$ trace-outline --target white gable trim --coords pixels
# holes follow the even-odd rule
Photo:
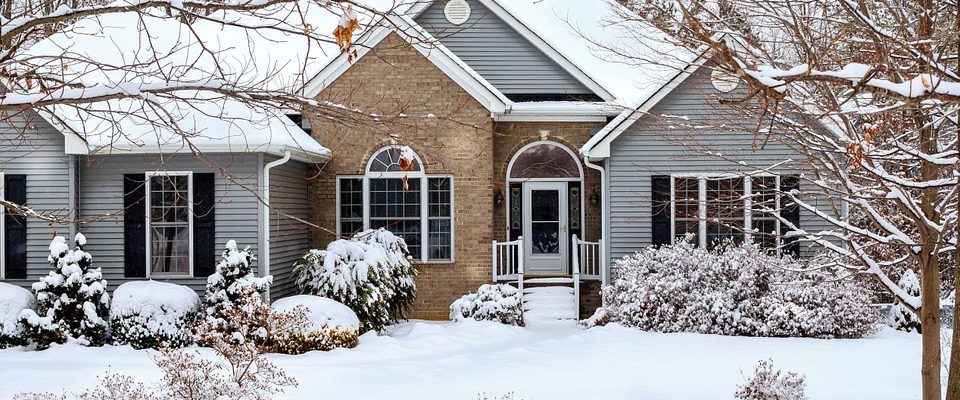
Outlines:
[[[87,143],[82,136],[62,122],[54,113],[47,108],[32,108],[36,113],[48,123],[60,132],[64,136],[65,144],[65,154],[78,155],[89,154],[89,148]],[[0,82],[3,86],[8,88],[12,87],[15,83],[7,79],[2,79]]]
[[[490,10],[498,17],[532,44],[549,58],[581,83],[591,90],[605,101],[615,101],[616,97],[548,43],[509,12],[497,3],[497,0],[477,0]]]
[[[610,158],[610,144],[625,131],[648,112],[701,67],[709,59],[708,52],[702,52],[699,57],[689,64],[643,103],[637,109],[625,111],[594,135],[580,150],[582,156],[594,159]]]
[[[364,33],[354,45],[357,53],[353,62],[357,61],[367,54],[391,33],[395,32],[460,86],[492,113],[503,113],[512,102],[491,84],[474,71],[430,34],[408,17],[391,15],[377,27]],[[341,54],[335,58],[304,86],[303,95],[307,97],[316,97],[324,89],[345,73],[352,65],[347,54]]]

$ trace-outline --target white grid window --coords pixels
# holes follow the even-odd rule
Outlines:
[[[418,261],[426,263],[448,263],[454,261],[453,218],[453,178],[448,176],[428,176],[423,172],[421,160],[415,158],[406,169],[400,167],[401,150],[396,147],[388,147],[379,151],[369,162],[367,172],[364,176],[339,177],[337,185],[337,224],[339,237],[348,237],[365,229],[385,228],[404,239],[412,256]]]
[[[192,181],[190,173],[171,173],[147,174],[147,236],[148,250],[147,254],[148,274],[157,275],[187,276],[192,274],[192,220],[191,216],[192,192]]]
[[[671,180],[671,191],[673,199],[672,217],[671,222],[674,241],[688,234],[693,234],[693,242],[701,246],[711,248],[727,240],[737,243],[747,239],[756,241],[762,248],[777,249],[780,242],[778,235],[780,222],[772,212],[778,212],[779,204],[778,188],[780,180],[779,176],[763,176],[747,177],[726,175],[724,176],[673,176]]]

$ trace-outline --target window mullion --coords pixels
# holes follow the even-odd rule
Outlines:
[[[676,235],[676,198],[675,187],[676,177],[671,174],[670,181],[670,224],[670,234],[671,236],[670,241],[671,245],[675,243]],[[657,207],[654,204],[653,207]]]
[[[366,230],[370,229],[370,178],[365,175],[362,179],[362,215],[363,219],[362,224],[362,230]]]

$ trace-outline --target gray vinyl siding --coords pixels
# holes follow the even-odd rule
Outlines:
[[[65,154],[63,135],[32,110],[12,115],[0,114],[0,172],[7,174],[26,174],[26,186],[27,206],[38,212],[67,218],[70,211],[68,181],[70,156]],[[27,224],[27,280],[6,280],[6,282],[28,287],[49,270],[47,259],[49,244],[54,233],[67,237],[69,233],[69,226],[49,226],[48,223],[32,217]]]
[[[751,148],[760,142],[748,130],[755,128],[755,120],[744,116],[734,109],[718,104],[717,97],[721,93],[714,89],[709,79],[710,69],[705,66],[685,81],[624,133],[611,143],[611,156],[608,162],[608,170],[610,205],[610,255],[614,259],[630,254],[652,243],[651,196],[651,176],[687,173],[726,173],[750,171],[766,168],[788,159],[801,161],[774,170],[778,174],[801,173],[804,158],[788,146],[772,140],[764,147],[755,151]],[[827,223],[802,209],[800,219],[802,228],[815,231],[828,227]],[[744,96],[742,85],[728,97],[735,98]],[[802,254],[811,254],[811,250],[807,244],[801,243]],[[721,153],[723,157],[704,154],[706,149]],[[804,191],[808,182],[801,181],[800,191]],[[746,165],[739,165],[733,161],[743,161]],[[676,116],[688,117],[689,121],[681,119]],[[818,204],[817,199],[807,199]]]
[[[485,7],[476,0],[467,0],[471,8],[471,15],[468,21],[460,25],[454,25],[448,22],[444,15],[445,1],[436,1],[419,16],[416,21],[480,75],[506,95],[517,94],[593,94],[591,91]]]
[[[295,161],[291,161],[270,170],[270,200],[271,208],[269,224],[271,274],[274,278],[270,294],[275,298],[296,294],[297,290],[293,273],[293,263],[309,250],[309,229],[304,223],[278,214],[286,214],[304,220],[309,220],[309,208],[308,179],[316,172],[311,165]],[[269,158],[264,162],[268,162],[275,158]]]
[[[234,239],[240,248],[250,246],[256,253],[258,243],[257,190],[259,161],[257,154],[206,154],[206,161],[190,155],[163,156],[149,155],[119,155],[83,157],[80,161],[81,165],[79,183],[80,214],[83,219],[93,221],[81,227],[88,240],[86,250],[92,254],[96,265],[102,268],[111,290],[130,279],[124,278],[123,197],[123,175],[161,170],[172,171],[191,171],[195,173],[215,172],[214,167],[229,171],[229,179],[217,171],[216,176],[215,234],[219,254],[228,240]],[[206,277],[168,279],[171,283],[186,285],[200,292],[205,288]]]

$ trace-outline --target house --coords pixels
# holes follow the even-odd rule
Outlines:
[[[755,150],[750,128],[732,108],[718,105],[717,97],[743,96],[743,88],[727,77],[713,75],[708,54],[695,54],[672,45],[664,33],[642,23],[609,24],[621,10],[614,2],[565,0],[440,0],[419,2],[358,38],[356,57],[343,55],[329,63],[305,87],[305,94],[323,99],[348,97],[345,104],[385,115],[401,106],[408,120],[383,134],[314,118],[312,134],[335,154],[311,186],[311,218],[322,226],[335,226],[342,237],[364,228],[387,227],[404,236],[421,268],[415,316],[434,319],[446,318],[451,300],[487,282],[503,282],[531,286],[566,286],[573,297],[580,315],[587,315],[599,305],[599,285],[610,278],[609,262],[645,246],[668,243],[690,232],[705,246],[721,238],[745,239],[745,223],[766,246],[800,252],[800,243],[779,239],[784,229],[776,219],[754,212],[744,198],[759,198],[772,208],[782,200],[772,191],[800,186],[796,163],[766,170],[780,160],[801,158],[785,146],[774,144]],[[694,137],[704,143],[719,146],[726,154],[746,157],[745,164],[704,153],[675,126],[696,123],[715,128],[700,128]],[[806,226],[813,217],[795,206],[786,208],[784,217]],[[411,171],[399,169],[399,153],[409,148],[417,155]],[[320,233],[311,239],[316,247],[334,239],[334,234]],[[617,50],[642,55],[637,60],[618,57]],[[560,300],[548,294],[533,303]]]
[[[49,146],[50,167],[62,181],[33,190],[29,182],[47,182],[27,175],[27,205],[43,210],[66,210],[80,215],[117,215],[82,226],[90,241],[89,248],[114,282],[162,275],[141,272],[140,261],[151,260],[140,225],[149,221],[129,198],[141,197],[132,188],[159,168],[200,174],[214,170],[215,244],[232,238],[260,249],[258,272],[275,275],[275,297],[294,292],[290,266],[298,255],[364,229],[386,227],[405,239],[421,271],[413,317],[446,320],[452,300],[488,282],[519,284],[530,291],[530,305],[540,304],[551,317],[567,319],[588,314],[600,305],[599,288],[610,279],[610,261],[648,245],[669,243],[688,233],[706,247],[715,239],[757,237],[768,247],[807,253],[807,248],[780,236],[784,229],[777,220],[751,211],[757,205],[784,206],[784,218],[805,227],[823,223],[785,202],[770,189],[803,188],[796,163],[767,168],[783,159],[801,159],[790,148],[774,143],[757,148],[744,118],[715,100],[744,94],[736,80],[712,72],[709,56],[673,46],[664,33],[639,22],[610,25],[620,6],[600,0],[428,0],[408,2],[382,19],[367,19],[352,52],[311,58],[286,50],[263,51],[300,61],[310,73],[302,85],[302,94],[385,119],[381,125],[328,119],[308,108],[302,111],[304,130],[277,114],[259,118],[266,123],[236,133],[250,144],[224,146],[222,137],[204,137],[206,163],[149,130],[136,137],[150,137],[149,144],[116,145],[114,137],[87,126],[56,123],[58,114],[38,114],[46,139],[63,147]],[[45,271],[43,247],[52,230],[39,221],[27,224],[27,274],[7,279],[27,284]],[[305,230],[303,224],[275,222],[287,213],[324,228]],[[193,276],[170,277],[199,289],[202,280],[194,262]],[[196,204],[191,211],[193,237],[205,235],[196,220],[204,218]],[[698,144],[714,146],[735,160],[704,153]],[[599,47],[644,55],[638,59],[624,59]],[[268,188],[275,212],[267,213],[261,201]],[[3,153],[0,165],[9,170],[17,161]],[[202,253],[197,246],[183,253],[195,259]],[[401,167],[401,157],[413,157],[413,163]],[[128,249],[134,243],[148,255]],[[33,165],[24,171],[40,173]]]

